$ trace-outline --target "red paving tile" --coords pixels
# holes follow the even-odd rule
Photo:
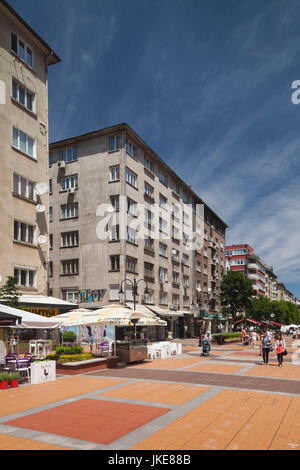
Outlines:
[[[129,404],[89,399],[84,399],[64,405],[10,421],[3,424],[39,431],[102,444],[108,444],[133,431],[143,425],[169,411],[169,409],[156,407]]]

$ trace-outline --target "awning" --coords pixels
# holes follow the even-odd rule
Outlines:
[[[157,306],[152,306],[152,305],[148,307],[151,311],[161,316],[170,317],[181,317],[183,316],[183,312],[178,310],[171,310],[163,309]]]
[[[33,329],[52,329],[57,328],[61,326],[61,322],[56,319],[46,318],[23,310],[17,309],[1,304],[0,305],[0,315],[5,314],[9,318],[19,317],[18,324],[14,328]]]
[[[247,318],[243,318],[235,322],[234,323],[234,324],[239,323],[245,321],[247,321],[251,323],[259,325],[262,325],[267,322],[263,322]]]
[[[20,304],[37,305],[44,305],[55,306],[65,308],[74,308],[78,307],[78,305],[74,303],[50,296],[36,295],[32,294],[32,295],[27,294],[19,296],[19,300]]]

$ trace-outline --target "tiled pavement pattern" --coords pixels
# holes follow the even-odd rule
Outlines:
[[[276,366],[276,355],[270,358],[270,365],[264,366],[258,348],[246,347],[239,344],[213,346],[210,357],[202,356],[197,340],[185,340],[183,344],[183,356],[154,360],[115,369],[108,369],[75,376],[59,376],[55,382],[38,385],[26,385],[0,392],[0,450],[62,450],[67,449],[82,450],[139,450],[168,450],[277,449],[300,449],[300,366],[291,362],[292,342],[288,340],[289,353],[282,368]]]

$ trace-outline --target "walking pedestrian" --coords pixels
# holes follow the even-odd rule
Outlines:
[[[204,341],[208,341],[209,345],[209,352],[211,348],[211,346],[212,336],[209,331],[207,332],[206,333],[204,339]]]
[[[283,363],[283,357],[285,350],[286,347],[284,339],[283,340],[281,332],[278,336],[278,338],[275,344],[275,349],[277,354],[278,366],[281,367],[282,367]]]
[[[254,348],[256,346],[257,338],[257,334],[254,330],[251,335],[251,341]]]
[[[93,335],[91,335],[90,340],[90,352],[94,351],[93,350],[94,339]]]
[[[269,355],[270,351],[272,348],[272,342],[267,335],[268,334],[263,334],[262,337],[262,346],[263,362],[266,364],[268,364],[269,359]]]

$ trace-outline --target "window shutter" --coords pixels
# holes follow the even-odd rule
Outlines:
[[[11,35],[11,48],[16,54],[17,52],[17,37],[13,32]]]

